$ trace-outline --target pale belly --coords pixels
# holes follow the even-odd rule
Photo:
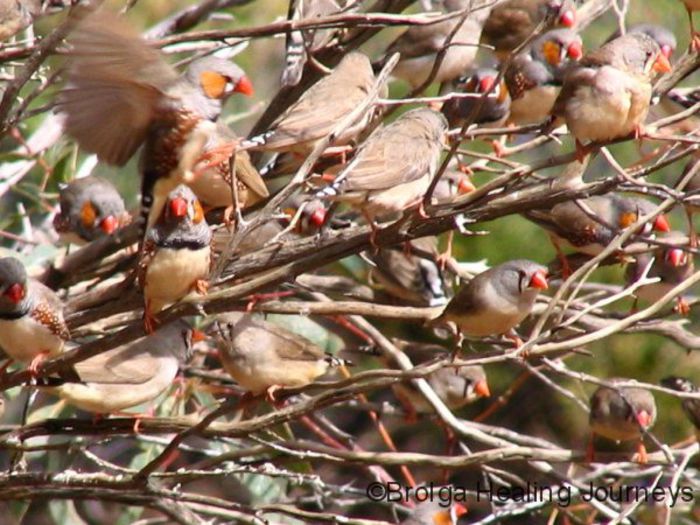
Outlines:
[[[476,55],[477,46],[454,46],[448,50],[444,57],[439,69],[432,82],[440,83],[454,79],[463,74],[470,66],[473,62]],[[397,65],[392,74],[397,77],[409,82],[413,88],[417,87],[424,83],[431,71],[437,58],[436,53],[430,55],[406,59],[400,61]]]
[[[321,360],[316,362],[301,362],[285,361],[283,366],[277,361],[269,359],[229,359],[223,358],[224,369],[245,389],[255,394],[262,393],[272,386],[291,387],[300,387],[310,384],[318,377],[326,372],[328,366],[326,362]]]
[[[51,355],[61,353],[65,342],[46,327],[28,316],[15,320],[0,320],[0,347],[13,359],[24,362],[30,361],[40,353],[47,352]]]
[[[636,125],[641,124],[644,119],[635,119],[630,113],[632,106],[631,96],[626,90],[621,90],[613,95],[599,96],[595,91],[588,87],[582,87],[577,90],[575,97],[570,100],[567,109],[567,125],[574,136],[581,142],[599,142],[627,136],[634,132]]]
[[[401,184],[392,188],[384,190],[364,193],[365,197],[362,206],[369,216],[373,218],[382,218],[394,215],[403,211],[409,207],[418,203],[419,199],[423,198],[430,184],[431,178],[426,173],[426,175],[414,181],[405,184]]]
[[[614,441],[628,441],[636,439],[641,435],[637,423],[621,422],[610,423],[606,422],[591,422],[591,429],[594,433]]]
[[[178,300],[185,296],[191,291],[194,284],[198,279],[206,279],[209,273],[210,263],[210,249],[208,246],[199,250],[187,250],[184,257],[180,250],[161,248],[149,263],[146,274],[144,296],[151,304],[150,312],[154,313],[162,310],[165,306]]]
[[[560,88],[553,86],[545,86],[529,90],[520,98],[511,102],[509,121],[517,125],[523,125],[537,123],[544,121],[550,114]]]

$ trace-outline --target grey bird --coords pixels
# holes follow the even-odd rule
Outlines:
[[[375,219],[394,215],[421,201],[438,167],[447,125],[445,118],[438,112],[424,107],[406,112],[393,122],[374,131],[359,148],[355,156],[338,175],[333,183],[316,194],[317,198],[346,202],[360,210],[373,226]]]
[[[472,71],[469,71],[452,84],[450,92],[479,95],[488,94],[483,102],[480,97],[454,98],[446,101],[441,110],[448,122],[450,128],[462,127],[465,122],[470,118],[470,123],[484,125],[499,126],[505,122],[509,115],[511,100],[503,78],[497,83],[498,71],[491,68],[482,67]],[[479,110],[475,113],[477,106]]]
[[[555,29],[545,33],[533,41],[529,47],[515,57],[503,76],[511,98],[509,121],[516,125],[522,125],[543,122],[550,114],[561,87],[565,71],[582,56],[582,41],[580,36],[570,29]]]
[[[258,319],[248,314],[229,313],[218,317],[212,330],[224,369],[234,378],[239,385],[254,395],[265,393],[270,399],[275,400],[275,392],[281,388],[302,387],[310,384],[328,371],[330,367],[341,365],[342,361],[324,352],[321,348],[304,337],[272,323]]]
[[[464,21],[458,16],[434,24],[413,26],[397,38],[387,49],[384,57],[389,57],[398,52],[401,58],[392,73],[396,77],[405,80],[414,88],[423,84],[428,78],[434,66],[439,53],[444,47],[450,34],[461,23],[443,57],[432,82],[442,83],[456,78],[463,74],[473,63],[477,53],[479,40],[484,22],[489,14],[489,2],[482,0],[444,0],[444,10],[448,13],[453,13],[464,9],[472,5],[472,10]],[[377,65],[383,63],[383,58]]]
[[[49,386],[48,391],[60,397],[72,405],[84,410],[101,414],[112,413],[150,402],[172,385],[180,368],[189,358],[196,333],[184,320],[178,320],[162,327],[152,334],[94,356],[74,364],[68,374],[47,377],[40,385]]]
[[[656,24],[642,23],[629,26],[626,33],[643,33],[647,35],[657,42],[663,55],[670,60],[677,47],[677,41],[673,32],[666,28]],[[608,39],[605,44],[621,36],[619,28]]]
[[[684,377],[670,376],[661,380],[662,386],[684,393],[696,394],[700,394],[700,389],[690,380]],[[684,412],[695,428],[697,439],[700,440],[700,399],[682,398],[681,405]]]
[[[481,42],[494,47],[496,55],[503,60],[529,37],[542,21],[546,22],[545,30],[560,27],[572,29],[576,23],[576,10],[574,2],[570,0],[507,0],[493,8],[483,28]]]
[[[552,116],[563,119],[576,141],[577,158],[581,161],[588,154],[591,144],[626,137],[633,134],[640,135],[649,109],[652,89],[651,81],[656,73],[665,73],[671,70],[670,63],[656,42],[644,33],[628,33],[585,55],[565,76],[563,85],[552,110]]]
[[[499,264],[479,274],[462,287],[446,306],[440,315],[428,324],[432,326],[453,322],[462,335],[473,338],[507,334],[517,326],[530,314],[537,296],[543,290],[548,288],[547,269],[543,266],[530,260],[518,259]]]
[[[112,183],[105,179],[97,176],[90,176],[73,180],[60,190],[59,195],[60,212],[54,217],[53,224],[54,228],[63,242],[81,245],[106,235],[110,235],[130,220],[130,215],[126,212],[123,199]]]
[[[211,246],[211,232],[205,219],[203,209],[192,191],[186,185],[180,185],[171,192],[156,223],[148,232],[139,266],[139,281],[143,291],[145,303],[145,327],[148,332],[153,331],[154,323],[153,315],[169,304],[176,302],[194,290],[200,293],[205,293],[208,286],[207,279],[210,268]]]
[[[588,461],[594,461],[593,434],[601,436],[614,441],[626,441],[639,440],[637,449],[639,463],[646,463],[648,459],[643,440],[643,432],[652,427],[657,417],[657,410],[653,394],[646,389],[634,387],[614,388],[600,386],[592,395],[590,399],[590,411],[589,422],[592,433],[588,449]],[[614,384],[625,380],[616,378],[609,381]]]
[[[162,54],[147,43],[121,19],[104,11],[96,11],[83,18],[67,40],[72,46],[68,61],[67,84],[59,98],[59,108],[65,115],[65,130],[86,151],[97,154],[100,161],[121,166],[143,145],[140,159],[142,211],[150,227],[158,216],[167,195],[176,185],[192,179],[192,169],[209,137],[216,128],[214,121],[219,117],[225,100],[235,92],[250,95],[254,92],[251,83],[241,68],[230,62],[214,57],[205,57],[192,63],[181,76],[164,59]]]
[[[35,375],[40,363],[47,357],[54,357],[64,350],[64,343],[71,337],[63,317],[63,303],[53,291],[37,281],[28,277],[24,266],[18,259],[11,257],[0,258],[0,347],[12,358],[23,363],[30,362],[29,369]]]

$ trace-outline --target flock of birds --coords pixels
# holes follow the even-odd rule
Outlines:
[[[268,180],[294,174],[319,147],[325,150],[303,188],[282,204],[289,217],[272,219],[255,229],[237,250],[249,252],[287,235],[319,235],[343,222],[366,221],[373,229],[366,258],[372,265],[371,282],[399,304],[442,307],[429,325],[461,339],[506,336],[521,345],[515,329],[531,312],[539,293],[548,289],[552,276],[546,266],[526,259],[511,260],[480,273],[452,294],[444,281],[436,237],[413,240],[405,248],[376,246],[376,232],[412,209],[422,216],[426,204],[452,202],[475,189],[464,166],[452,161],[435,186],[431,187],[455,128],[541,125],[544,134],[564,125],[575,140],[577,160],[583,167],[602,144],[645,135],[644,125],[650,106],[653,80],[671,70],[670,58],[676,47],[675,35],[662,27],[643,23],[613,36],[599,48],[585,53],[576,28],[576,5],[570,0],[506,0],[493,7],[489,1],[445,0],[439,5],[449,16],[434,24],[411,26],[388,47],[385,56],[374,62],[358,50],[349,52],[259,134],[241,139],[219,118],[226,100],[232,94],[253,95],[253,85],[240,66],[213,56],[193,60],[181,75],[123,20],[103,10],[79,14],[69,38],[66,81],[57,103],[65,131],[85,152],[94,153],[101,162],[122,167],[140,150],[142,217],[132,219],[113,184],[95,175],[77,179],[64,186],[53,225],[64,243],[82,245],[116,233],[133,220],[143,221],[136,280],[144,296],[144,337],[73,365],[71,370],[45,377],[41,373],[43,359],[61,354],[71,339],[57,293],[31,277],[17,257],[0,258],[0,346],[11,360],[27,364],[37,383],[79,408],[101,414],[112,413],[152,401],[170,385],[197,342],[215,340],[223,367],[244,390],[275,400],[279,388],[306,386],[341,362],[303,336],[246,313],[228,313],[209,323],[206,335],[181,320],[160,326],[156,315],[192,292],[206,295],[214,247],[225,242],[249,210],[255,210],[271,196]],[[698,247],[689,206],[689,236],[673,230],[653,202],[616,192],[529,211],[523,215],[546,230],[557,250],[562,277],[572,274],[562,247],[587,256],[599,255],[620,232],[634,226],[639,237],[658,233],[665,242],[635,257],[627,272],[630,284],[645,276],[659,279],[636,290],[638,298],[654,303],[694,273],[692,250]],[[614,441],[637,441],[639,462],[647,461],[642,437],[657,419],[654,398],[646,388],[616,387],[617,378],[596,390],[591,399],[591,432]],[[441,84],[439,101],[411,110],[373,129],[381,115],[371,98],[387,94],[377,74],[397,52],[400,56],[391,74],[417,88],[429,81]],[[453,409],[490,394],[485,371],[480,365],[441,369],[425,378],[447,405]],[[296,84],[329,31],[290,33],[284,84]],[[407,383],[396,386],[396,396],[414,413],[432,410],[420,393]],[[337,13],[340,6],[330,0],[307,3],[301,19]],[[403,349],[418,364],[438,355],[431,345],[406,344]],[[687,399],[682,403],[696,427],[700,428],[700,400]],[[697,391],[690,381],[676,377],[663,380],[666,386],[687,392]],[[209,226],[205,209],[225,208],[223,225]],[[683,0],[691,20],[692,48],[700,46],[691,19],[700,2]],[[491,47],[490,66],[477,66],[479,43]],[[679,295],[674,310],[688,315],[688,302]],[[685,191],[700,189],[700,175],[690,178]],[[505,152],[503,141],[492,144],[497,155]],[[640,226],[640,217],[652,217]]]

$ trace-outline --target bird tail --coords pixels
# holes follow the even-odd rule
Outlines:
[[[354,366],[354,363],[352,361],[340,358],[331,354],[326,354],[325,360],[331,367],[350,366]]]

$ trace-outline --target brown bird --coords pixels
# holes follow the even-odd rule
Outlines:
[[[401,522],[401,525],[457,525],[458,520],[468,512],[466,506],[458,502],[446,506],[441,502],[439,498],[435,497],[433,499],[429,499],[418,504],[411,513],[411,515]]]
[[[643,441],[644,432],[653,426],[656,419],[657,411],[653,395],[647,389],[632,387],[617,387],[613,388],[601,386],[593,394],[590,399],[590,413],[589,422],[592,433],[587,452],[589,461],[594,461],[593,435],[596,434],[614,441],[630,441],[640,439],[637,450],[639,463],[644,463],[648,461],[647,453]],[[612,385],[624,379],[610,379]]]
[[[454,323],[461,334],[468,337],[484,337],[509,333],[529,315],[534,305],[535,300],[540,291],[548,288],[547,269],[543,266],[528,260],[521,259],[505,262],[479,274],[461,288],[446,306],[440,315],[429,323],[430,327],[446,323]]]
[[[535,39],[527,49],[516,56],[506,71],[504,78],[511,100],[509,121],[516,125],[522,125],[543,122],[550,114],[560,90],[565,72],[572,63],[578,61],[582,55],[582,42],[580,36],[570,29],[556,29],[548,32]]]
[[[73,48],[69,55],[67,85],[59,98],[59,108],[65,115],[65,129],[86,151],[97,154],[100,161],[123,166],[142,144],[140,166],[142,182],[141,192],[143,212],[151,226],[159,215],[165,198],[175,186],[192,178],[192,169],[208,139],[216,129],[214,122],[220,115],[224,101],[234,92],[250,95],[254,92],[251,83],[240,68],[233,63],[214,57],[206,57],[193,62],[182,77],[165,61],[161,53],[149,45],[131,28],[120,19],[103,11],[90,13],[81,21],[68,39]]]
[[[626,33],[643,33],[647,35],[657,42],[663,55],[670,60],[677,47],[677,41],[673,32],[662,26],[656,24],[644,23],[629,26]],[[607,43],[621,36],[619,28],[604,42]]]
[[[496,82],[498,73],[495,69],[482,67],[473,71],[469,71],[452,84],[452,91],[458,93],[469,93],[477,95],[489,93],[484,101],[477,97],[461,98],[454,98],[446,101],[441,110],[448,122],[450,128],[462,127],[467,120],[471,118],[470,123],[497,127],[503,124],[509,116],[511,102],[509,94],[504,81]],[[478,107],[478,112],[474,113]]]
[[[323,139],[358,105],[365,99],[375,80],[370,61],[363,53],[351,52],[346,55],[332,71],[309,88],[304,94],[270,125],[268,131],[246,141],[262,150],[282,152],[293,152],[305,156],[312,150],[317,142]],[[338,146],[348,144],[367,126],[372,114],[370,110],[334,140],[333,145]]]
[[[683,398],[681,404],[682,408],[688,418],[695,428],[697,439],[700,440],[700,399],[696,398]],[[700,389],[687,378],[671,376],[661,380],[662,386],[684,393],[695,394],[700,394]]]
[[[181,299],[193,290],[204,294],[208,286],[206,279],[210,271],[211,243],[211,232],[205,219],[203,209],[191,190],[186,185],[180,185],[169,194],[158,220],[148,232],[139,266],[139,281],[143,291],[145,301],[144,324],[147,332],[153,332],[154,322],[153,315],[168,305]]]
[[[561,250],[561,245],[566,245],[583,254],[594,256],[602,252],[620,231],[628,228],[642,216],[651,212],[656,208],[652,202],[637,198],[627,197],[613,193],[574,201],[567,201],[557,204],[546,210],[533,210],[523,214],[529,219],[546,229],[549,234],[565,273],[569,274],[568,263]],[[670,225],[665,215],[661,214],[656,217],[651,224],[647,224],[642,227],[641,234],[649,234],[653,230],[666,233],[670,231]]]
[[[681,0],[685,7],[687,12],[689,23],[690,29],[691,45],[691,49],[697,51],[700,47],[700,35],[694,28],[693,17],[693,12],[700,10],[700,0]]]
[[[456,410],[483,397],[490,397],[490,392],[485,371],[481,365],[453,367],[446,366],[424,377],[446,406],[452,410]],[[395,394],[406,408],[409,415],[407,419],[415,419],[416,413],[433,413],[433,408],[409,380],[392,386]],[[441,355],[446,355],[443,347],[438,345],[402,343],[396,344],[411,360],[415,366],[425,363]]]
[[[552,116],[562,118],[576,141],[577,158],[581,161],[588,153],[592,144],[629,136],[633,134],[640,137],[643,133],[643,125],[649,109],[652,89],[651,80],[655,73],[664,73],[671,70],[670,63],[656,42],[644,33],[629,33],[608,43],[583,57],[579,63],[566,74],[563,85],[552,110]]]
[[[36,375],[39,364],[49,356],[55,356],[63,351],[65,341],[69,339],[70,335],[63,317],[63,303],[53,291],[34,279],[28,278],[24,265],[18,260],[12,257],[0,258],[0,347],[12,358],[21,362],[30,362],[29,370]]]
[[[415,88],[423,84],[428,78],[435,64],[439,53],[444,47],[449,36],[461,22],[460,26],[443,56],[438,70],[433,78],[433,82],[442,83],[459,77],[473,64],[477,52],[479,40],[484,22],[488,16],[490,2],[482,0],[443,0],[444,7],[447,13],[461,11],[471,5],[472,11],[462,23],[460,15],[434,24],[412,26],[390,44],[384,56],[389,58],[396,52],[400,53],[400,59],[392,73],[395,77],[403,79]],[[381,59],[379,65],[386,59]]]
[[[420,203],[437,169],[447,127],[446,119],[439,113],[427,108],[410,110],[391,123],[374,131],[359,148],[355,156],[338,175],[333,183],[316,194],[317,198],[346,202],[360,209],[375,231],[375,219],[396,215],[411,206]]]
[[[546,30],[558,27],[573,28],[576,23],[576,9],[574,3],[570,0],[507,0],[493,8],[484,25],[480,42],[494,47],[495,53],[503,61],[508,55],[526,40],[543,20],[547,20]]]
[[[653,253],[646,253],[635,257],[635,261],[627,269],[628,284],[632,284],[640,279],[648,265],[653,263],[647,275],[650,278],[659,277],[659,282],[640,286],[635,293],[638,298],[651,303],[656,302],[678,285],[694,274],[694,260],[692,254],[687,251],[688,238],[678,232],[672,232],[659,240],[673,244],[673,246],[658,246]],[[676,300],[675,311],[682,315],[687,315],[690,311],[690,306],[684,296],[678,296]]]
[[[159,395],[172,385],[178,373],[180,365],[185,363],[191,354],[192,346],[197,339],[197,333],[184,320],[177,320],[162,327],[152,334],[74,364],[70,371],[62,376],[46,378],[40,385],[51,387],[48,391],[60,397],[80,409],[101,414],[112,413],[153,401]]]
[[[343,362],[324,352],[321,348],[302,336],[287,330],[275,324],[258,319],[248,314],[229,313],[219,318],[214,326],[214,333],[218,350],[224,369],[245,389],[255,395],[265,392],[271,400],[275,400],[275,392],[281,388],[290,388],[306,386],[328,371],[329,367],[339,365]]]
[[[54,228],[63,242],[81,245],[103,236],[112,234],[119,228],[129,222],[131,216],[126,212],[123,199],[112,183],[103,178],[95,176],[90,176],[73,180],[59,191],[60,212],[54,217],[53,224]]]

